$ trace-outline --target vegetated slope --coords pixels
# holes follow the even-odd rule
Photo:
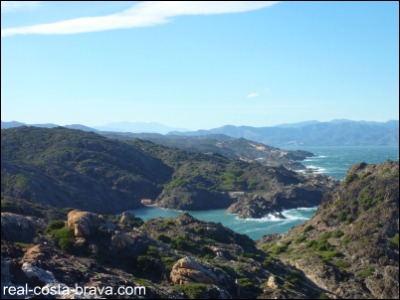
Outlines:
[[[265,127],[235,126],[229,125],[209,130],[201,130],[193,132],[174,132],[171,134],[191,135],[225,134],[237,138],[243,137],[244,138],[279,147],[292,145],[313,146],[369,146],[373,145],[382,146],[397,146],[399,143],[399,121],[389,121],[385,123],[342,120],[337,120],[330,122],[324,122],[308,124],[298,127]]]
[[[59,207],[73,207],[98,212],[117,212],[138,207],[142,198],[154,200],[163,207],[191,210],[200,209],[226,208],[239,198],[230,192],[240,192],[239,196],[258,192],[281,193],[289,187],[295,186],[303,191],[310,192],[309,206],[318,204],[322,198],[322,194],[329,187],[324,176],[316,180],[282,167],[267,167],[260,164],[230,159],[218,154],[210,154],[194,153],[166,147],[142,140],[118,141],[103,137],[97,134],[57,127],[52,129],[29,127],[20,127],[2,130],[2,191],[3,195],[34,201]],[[287,197],[287,204],[283,196],[282,207],[296,207],[296,201],[300,201],[299,197]],[[302,198],[308,196],[302,193]]]
[[[136,148],[121,142],[111,140],[93,133],[67,129],[61,127],[50,129],[31,127],[19,127],[2,130],[1,148],[2,170],[1,190],[4,195],[31,200],[44,204],[48,204],[57,207],[74,207],[99,212],[118,212],[125,209],[139,207],[141,198],[156,197],[161,191],[162,185],[168,181],[173,170],[158,160]]]
[[[262,165],[258,163],[250,163],[240,160],[232,160],[215,153],[206,154],[200,153],[193,153],[161,146],[144,140],[126,141],[149,154],[160,159],[175,170],[171,181],[165,185],[162,193],[158,196],[157,201],[160,206],[188,210],[192,209],[225,208],[234,201],[240,198],[262,192],[267,192],[273,194],[283,194],[287,188],[297,187],[303,191],[302,197],[281,197],[287,201],[281,201],[281,208],[292,208],[296,201],[300,204],[304,197],[310,196],[304,206],[313,206],[319,204],[324,192],[331,189],[337,182],[324,176],[311,177],[288,170],[283,167],[271,167]],[[273,210],[264,210],[262,215],[256,215],[251,217],[261,217]]]
[[[113,138],[127,140],[136,138],[148,140],[164,146],[178,148],[190,152],[213,153],[217,153],[231,159],[239,159],[247,161],[257,161],[264,165],[273,166],[283,166],[289,169],[296,170],[307,170],[302,164],[298,162],[314,155],[315,154],[305,151],[295,151],[284,150],[257,142],[241,138],[235,138],[222,134],[215,134],[195,136],[173,135],[167,135],[144,133],[101,132],[102,135]]]
[[[291,231],[268,250],[286,262],[293,265],[300,269],[319,286],[338,296],[346,298],[399,298],[399,162],[388,162],[377,165],[368,165],[363,163],[352,166],[342,184],[336,189],[325,197],[316,214],[311,220]],[[268,248],[268,244],[261,243],[261,247]]]

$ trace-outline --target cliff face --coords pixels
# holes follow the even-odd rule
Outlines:
[[[351,298],[367,297],[372,298],[399,298],[399,163],[389,161],[383,164],[377,165],[358,164],[351,167],[345,179],[339,187],[325,197],[314,217],[303,225],[295,228],[277,242],[270,250],[285,262],[297,267],[301,270],[313,281],[321,287],[340,297]],[[261,247],[269,247],[265,244]]]

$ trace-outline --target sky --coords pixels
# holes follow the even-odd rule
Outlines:
[[[15,120],[27,123],[81,124],[93,126],[122,121],[135,122],[159,122],[169,126],[190,129],[208,129],[225,125],[269,126],[311,120],[327,121],[342,118],[356,120],[385,121],[399,117],[399,2],[340,1],[334,2],[224,1],[165,1],[161,2],[113,1],[1,1],[1,121]]]

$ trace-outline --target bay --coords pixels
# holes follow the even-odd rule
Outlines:
[[[389,159],[397,162],[399,158],[399,147],[349,147],[296,147],[296,149],[309,151],[317,155],[302,162],[306,167],[311,169],[316,173],[322,173],[338,179],[343,179],[351,165],[359,162],[374,163],[381,163]],[[302,208],[287,210],[282,213],[287,219],[279,219],[271,215],[265,217],[260,219],[240,219],[235,215],[226,214],[224,209],[201,211],[187,211],[194,217],[202,221],[219,222],[225,226],[239,233],[244,234],[255,240],[259,239],[266,234],[278,233],[283,234],[287,232],[293,227],[311,218],[316,211],[316,207],[312,208]],[[131,211],[137,216],[145,220],[152,218],[161,217],[167,218],[179,216],[181,211],[152,207],[145,207]]]

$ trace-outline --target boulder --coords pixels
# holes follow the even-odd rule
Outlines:
[[[37,283],[42,285],[50,283],[55,283],[57,282],[52,272],[44,270],[44,269],[34,266],[32,264],[25,262],[22,266],[21,270],[23,271],[27,278],[28,277],[33,283]]]
[[[75,210],[73,210],[68,213],[68,218],[67,223],[68,227],[73,228],[75,237],[88,237],[96,231],[100,223],[105,221],[100,215],[90,212]]]
[[[193,258],[189,257],[185,257],[176,262],[172,269],[170,275],[172,282],[176,285],[180,285],[190,283],[217,284],[218,283],[218,279],[216,275],[210,270],[201,264]]]
[[[115,232],[111,239],[111,248],[118,251],[125,249],[131,246],[135,243],[135,239],[131,236],[126,233],[122,232]]]

